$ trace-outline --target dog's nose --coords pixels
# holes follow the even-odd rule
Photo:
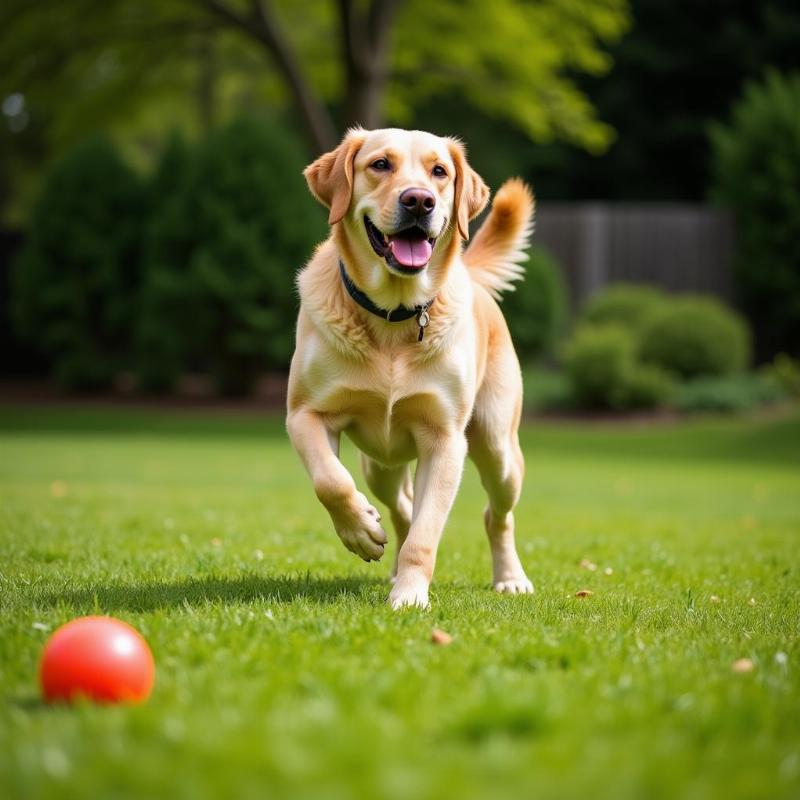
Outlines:
[[[400,194],[399,201],[402,206],[408,211],[419,218],[431,212],[434,208],[436,204],[436,198],[432,192],[424,188],[410,188],[405,190]]]

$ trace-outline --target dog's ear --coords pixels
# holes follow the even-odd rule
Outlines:
[[[354,130],[348,132],[341,144],[335,149],[321,156],[303,171],[312,194],[322,203],[330,209],[328,222],[332,225],[340,221],[346,214],[352,198],[353,180],[353,167],[354,159],[365,139],[366,131]]]
[[[456,168],[454,214],[461,237],[465,240],[469,240],[469,232],[468,223],[484,209],[489,199],[489,190],[483,180],[468,164],[464,147],[460,142],[451,138],[448,142],[448,147]]]

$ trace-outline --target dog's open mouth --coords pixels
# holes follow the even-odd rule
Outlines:
[[[381,257],[386,259],[388,265],[397,271],[409,274],[417,273],[426,267],[431,258],[437,237],[429,237],[428,233],[417,226],[413,226],[397,233],[386,236],[365,215],[364,222],[369,240],[376,253]]]

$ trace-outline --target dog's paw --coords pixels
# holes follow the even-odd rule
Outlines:
[[[387,536],[380,523],[381,519],[380,515],[376,508],[370,504],[366,497],[361,492],[356,492],[348,504],[331,515],[338,535],[347,549],[357,555],[365,561],[378,561],[383,555],[385,546],[387,542]]]
[[[522,576],[505,580],[494,581],[494,590],[499,593],[514,594],[530,594],[534,592],[534,588],[532,582],[526,576]]]
[[[428,582],[420,576],[407,576],[394,578],[394,584],[388,598],[388,602],[394,611],[406,607],[415,607],[426,609],[430,607],[428,591]]]

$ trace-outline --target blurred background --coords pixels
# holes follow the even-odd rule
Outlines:
[[[540,209],[526,281],[503,302],[524,368],[529,411],[741,410],[785,401],[800,394],[800,9],[795,0],[508,0],[423,3],[419,0],[104,0],[5,0],[0,9],[0,337],[0,383],[6,392],[87,393],[192,397],[248,396],[266,404],[281,402],[298,307],[292,278],[326,233],[325,216],[299,175],[304,165],[336,144],[348,125],[417,127],[464,139],[474,166],[494,189],[510,175],[521,175],[535,186]]]

